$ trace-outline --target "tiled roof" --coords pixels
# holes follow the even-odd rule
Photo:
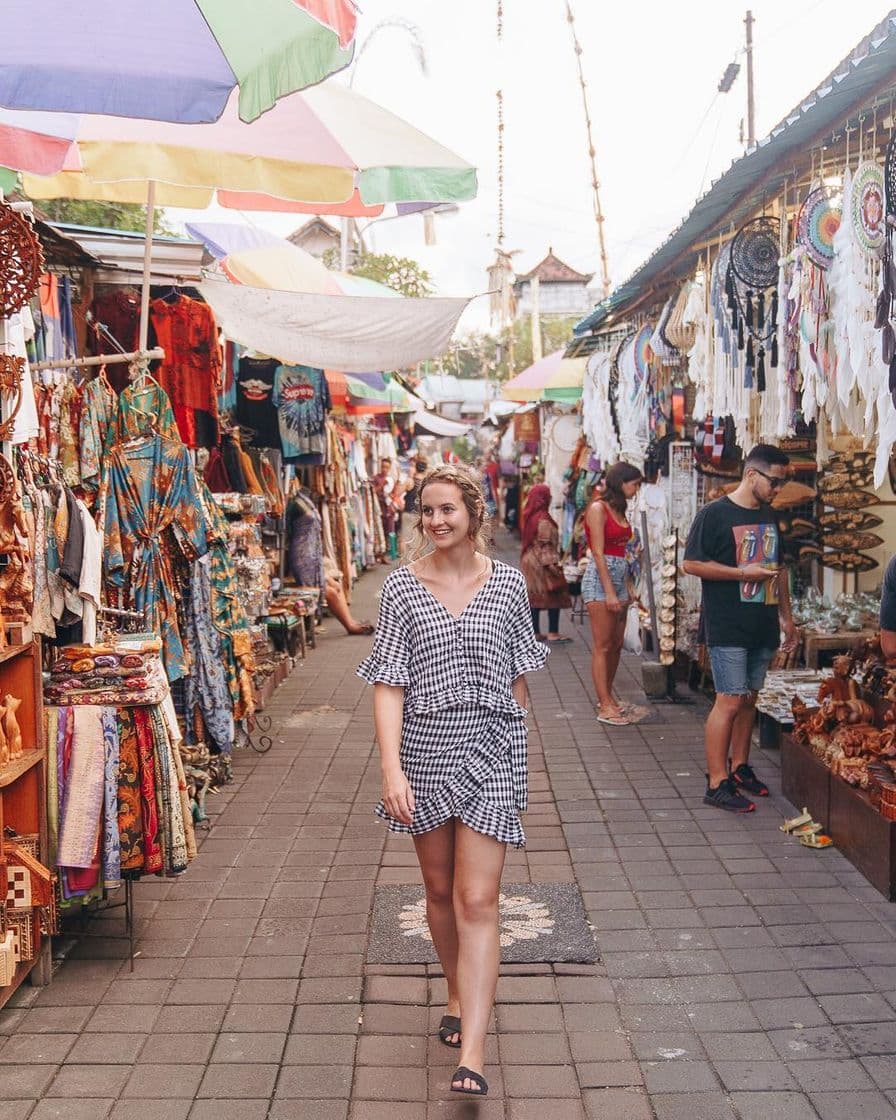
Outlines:
[[[593,274],[583,274],[575,270],[553,254],[552,249],[549,249],[548,254],[536,267],[526,274],[517,274],[516,283],[527,281],[537,276],[541,283],[581,283],[586,284],[591,281]]]

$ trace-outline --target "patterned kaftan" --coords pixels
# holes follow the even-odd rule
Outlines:
[[[198,486],[188,452],[182,444],[157,434],[118,444],[109,452],[105,500],[105,536],[104,571],[107,584],[123,593],[123,606],[145,611],[149,627],[160,634],[163,644],[162,654],[170,681],[186,676],[190,669],[178,622],[174,562],[178,549],[189,562],[207,553],[205,517],[196,501]]]
[[[527,805],[527,748],[526,713],[513,696],[511,686],[517,676],[543,668],[548,650],[535,639],[524,579],[519,571],[497,560],[491,576],[458,617],[453,616],[406,566],[390,574],[382,588],[381,607],[373,652],[356,670],[365,681],[404,688],[404,701],[400,761],[415,796],[415,810],[411,827],[388,817],[381,801],[375,812],[393,831],[420,835],[457,817],[469,828],[520,847],[526,842],[519,816]]]

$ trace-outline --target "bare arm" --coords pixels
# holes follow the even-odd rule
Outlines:
[[[528,705],[528,693],[524,674],[517,677],[512,683],[512,693],[514,698],[519,705],[525,709]]]
[[[690,559],[684,559],[682,566],[685,573],[703,580],[716,581],[750,581],[755,582],[776,577],[778,573],[777,569],[768,568],[758,564],[752,564],[741,568],[722,564],[716,561],[701,561]]]
[[[414,795],[401,766],[399,754],[403,720],[404,688],[378,683],[374,687],[374,719],[377,739],[380,751],[384,803],[387,813],[395,819],[407,825],[411,824],[414,808]]]

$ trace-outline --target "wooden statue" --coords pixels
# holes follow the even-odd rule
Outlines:
[[[15,714],[22,701],[8,693],[4,698],[4,714],[2,718],[3,728],[7,743],[10,761],[14,761],[22,756],[23,750],[21,731]]]
[[[3,725],[3,718],[5,714],[5,708],[0,705],[0,770],[11,761],[10,753]]]

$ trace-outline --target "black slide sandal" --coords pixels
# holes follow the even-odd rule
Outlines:
[[[451,1087],[451,1091],[471,1095],[486,1095],[488,1092],[488,1084],[482,1075],[475,1072],[464,1066],[459,1066],[452,1077]],[[455,1085],[455,1082],[460,1081],[462,1082],[467,1079],[473,1081],[477,1087],[472,1089],[463,1088]]]
[[[460,1048],[461,1042],[459,1037],[457,1041],[451,1041],[453,1035],[459,1036],[461,1032],[461,1021],[460,1017],[446,1014],[441,1019],[438,1030],[438,1036],[441,1042],[445,1045],[454,1048]]]

